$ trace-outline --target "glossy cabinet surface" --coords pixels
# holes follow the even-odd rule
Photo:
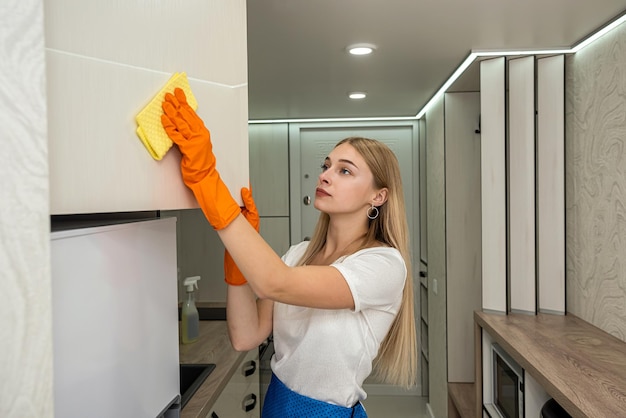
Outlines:
[[[248,183],[247,77],[246,1],[208,1],[193,0],[180,3],[147,3],[139,0],[104,2],[84,2],[72,0],[45,0],[45,28],[51,208],[51,214],[92,213],[191,208],[197,206],[192,194],[182,183],[179,166],[180,154],[175,146],[160,162],[152,159],[135,133],[135,116],[162,88],[174,72],[186,72],[191,88],[199,103],[198,112],[211,132],[219,171],[228,187],[235,192]],[[240,193],[232,193],[238,200]]]

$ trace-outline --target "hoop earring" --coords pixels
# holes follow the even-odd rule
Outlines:
[[[371,220],[372,220],[376,219],[379,215],[379,208],[373,205],[367,210],[367,217]],[[373,214],[371,213],[376,212]]]

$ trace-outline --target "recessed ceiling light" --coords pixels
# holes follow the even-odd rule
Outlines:
[[[350,99],[356,100],[363,99],[366,97],[366,93],[364,92],[352,92],[348,95]]]
[[[348,52],[353,55],[367,55],[372,53],[376,48],[376,46],[372,44],[355,44],[347,47]]]

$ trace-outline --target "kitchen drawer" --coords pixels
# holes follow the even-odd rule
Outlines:
[[[259,371],[258,350],[255,349],[250,351],[241,363],[216,401],[212,409],[207,418],[256,418],[260,417]]]

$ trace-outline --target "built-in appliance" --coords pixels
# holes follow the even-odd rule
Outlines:
[[[83,417],[97,418],[176,417],[180,397],[177,292],[176,218],[170,218],[56,231],[51,236],[52,315],[54,352],[54,416],[66,418]]]
[[[484,411],[492,418],[524,418],[524,371],[497,343],[493,343],[491,348],[492,364],[492,385],[493,389],[492,394],[493,403],[484,405]]]

